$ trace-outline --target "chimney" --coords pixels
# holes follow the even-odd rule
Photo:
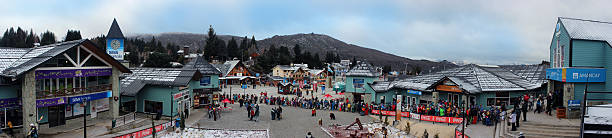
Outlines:
[[[189,46],[184,46],[183,49],[185,55],[189,55],[190,51],[189,50]]]

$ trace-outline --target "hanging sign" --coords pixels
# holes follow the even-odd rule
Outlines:
[[[94,94],[84,95],[72,97],[69,98],[70,104],[79,103],[83,103],[81,102],[95,100],[105,98],[111,97],[112,92],[110,91],[107,92],[95,93]]]
[[[67,103],[66,102],[66,98],[64,97],[59,97],[61,98],[56,98],[42,99],[36,100],[36,106],[39,107],[43,107],[59,105]]]

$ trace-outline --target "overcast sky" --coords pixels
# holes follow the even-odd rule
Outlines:
[[[248,1],[221,0],[209,1],[187,1],[177,0],[167,1],[145,0],[72,1],[50,0],[39,1],[25,0],[3,1],[0,7],[0,29],[19,26],[26,29],[32,29],[39,34],[47,29],[55,33],[62,40],[68,28],[80,30],[84,37],[89,38],[107,33],[113,18],[117,19],[120,26],[125,35],[148,33],[175,32],[205,33],[209,25],[213,25],[218,34],[245,36],[255,35],[258,40],[277,35],[286,35],[300,33],[316,33],[329,35],[342,41],[414,59],[462,61],[467,63],[488,64],[533,64],[548,59],[548,50],[557,18],[561,16],[606,21],[612,21],[611,1],[560,1],[556,0],[500,1],[482,0],[484,1],[424,0],[412,1],[408,0],[398,1],[323,0],[319,1],[283,0]]]

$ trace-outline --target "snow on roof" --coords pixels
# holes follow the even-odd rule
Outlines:
[[[392,82],[390,87],[404,89],[409,89],[425,91],[437,82],[445,78],[447,78],[456,83],[463,89],[470,93],[477,93],[489,91],[511,91],[528,90],[540,88],[545,81],[538,80],[543,78],[539,78],[529,82],[529,80],[501,67],[495,66],[482,66],[471,64],[468,65],[432,73],[409,77],[405,79],[394,81]],[[533,67],[526,69],[529,71],[523,71],[521,72],[536,71],[540,71],[536,73],[534,72],[529,74],[539,74],[544,73],[545,69],[532,69]]]
[[[183,68],[190,69],[196,69],[201,73],[205,75],[217,75],[221,74],[221,72],[207,61],[201,56],[199,56],[194,60],[193,60],[185,65]]]
[[[133,96],[137,94],[144,86],[148,84],[152,85],[173,86],[186,86],[193,77],[196,71],[196,70],[192,69],[174,68],[131,68],[133,74],[125,74],[124,76],[125,78],[121,80],[121,95]]]
[[[3,56],[0,56],[0,75],[5,76],[16,76],[21,74],[31,69],[52,58],[75,46],[77,46],[87,40],[83,39],[81,40],[77,40],[59,43],[36,47],[30,48],[18,48],[4,47],[0,47],[0,54]]]
[[[612,23],[608,22],[589,20],[570,18],[563,17],[559,17],[559,20],[566,30],[569,35],[571,39],[577,39],[594,40],[603,41],[607,42],[612,47]]]
[[[369,64],[366,62],[360,62],[362,63],[358,63],[356,66],[349,70],[346,74],[346,76],[361,77],[378,77],[378,74],[374,67],[373,67]]]

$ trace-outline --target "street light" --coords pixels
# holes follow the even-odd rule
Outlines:
[[[84,101],[82,103],[84,108],[83,113],[84,129],[84,138],[87,138],[87,127],[86,116],[86,112],[85,112],[87,109],[87,104],[86,100],[82,100]]]

